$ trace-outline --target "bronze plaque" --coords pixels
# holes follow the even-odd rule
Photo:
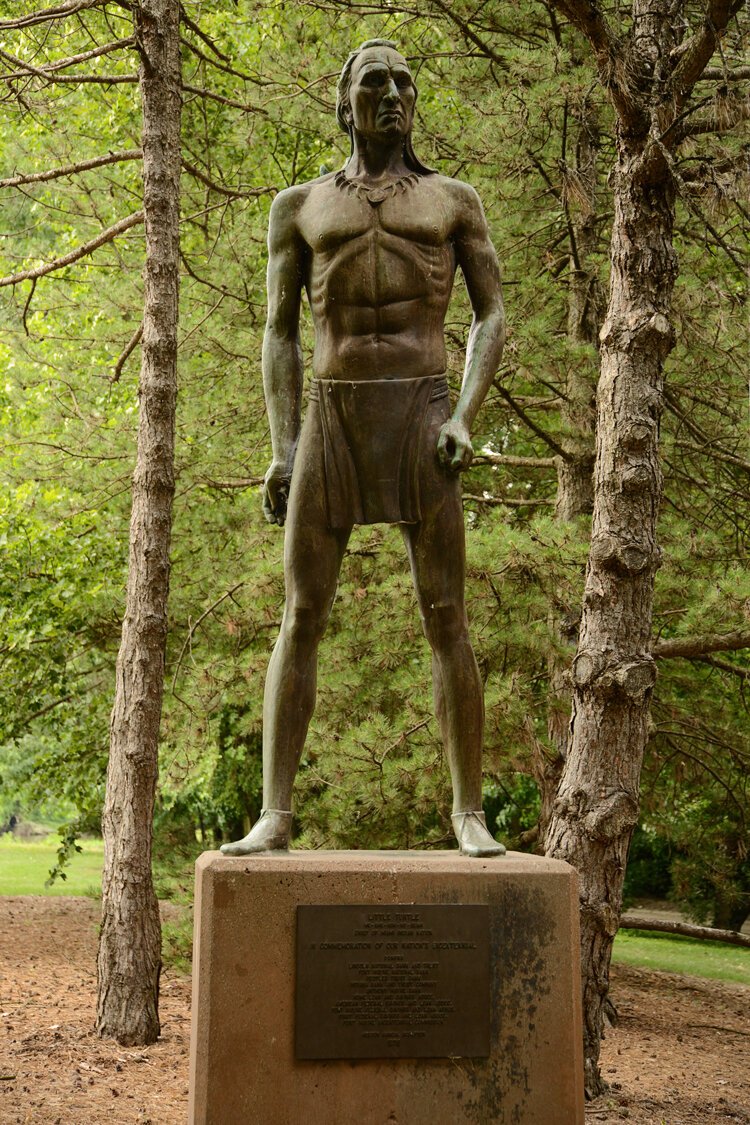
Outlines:
[[[490,993],[489,908],[485,905],[397,905],[297,906],[295,1054],[298,1059],[453,1057],[487,1057],[490,1052]]]

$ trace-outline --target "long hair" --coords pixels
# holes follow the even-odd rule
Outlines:
[[[350,136],[351,150],[353,154],[353,126],[347,119],[347,113],[351,107],[350,98],[351,73],[355,59],[366,49],[376,47],[386,47],[395,51],[399,50],[394,42],[386,39],[372,39],[366,41],[358,48],[351,52],[342,69],[337,88],[336,115],[340,128]],[[433,174],[434,170],[423,164],[415,154],[412,143],[412,133],[410,129],[404,140],[403,149],[404,161],[410,170],[421,175]],[[415,102],[418,92],[412,77],[412,83],[415,93]]]

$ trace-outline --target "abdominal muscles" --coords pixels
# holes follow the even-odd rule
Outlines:
[[[309,290],[316,336],[314,371],[318,377],[351,379],[386,378],[411,378],[442,373],[446,363],[443,326],[453,280],[454,264],[451,246],[433,247],[397,238],[380,230],[350,241],[329,256],[318,254],[312,264]]]

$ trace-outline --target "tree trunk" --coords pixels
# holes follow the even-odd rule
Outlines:
[[[104,837],[103,910],[98,959],[97,1033],[127,1045],[153,1043],[159,1035],[158,988],[161,959],[161,926],[151,872],[152,821],[158,769],[158,742],[163,690],[174,472],[174,447],[178,303],[180,132],[179,0],[143,0],[133,8],[139,53],[143,119],[143,162],[146,241],[145,294],[137,458],[134,474],[126,609],[117,666],[103,830]]]
[[[607,997],[611,946],[617,930],[628,847],[638,817],[640,772],[647,735],[650,700],[656,673],[650,651],[654,577],[660,559],[655,537],[662,482],[658,456],[659,421],[662,407],[662,369],[674,337],[668,317],[677,265],[672,245],[674,186],[664,159],[648,145],[644,129],[639,139],[619,128],[615,179],[609,304],[601,338],[601,360],[597,399],[597,438],[592,539],[587,571],[578,651],[573,666],[573,706],[568,754],[547,837],[546,854],[569,861],[580,874],[586,1092],[593,1097],[605,1088],[598,1067],[603,1008]]]
[[[663,397],[662,368],[675,338],[669,318],[677,264],[672,245],[676,188],[669,155],[681,138],[677,128],[696,83],[743,0],[709,0],[690,29],[688,5],[664,0],[633,0],[627,33],[618,28],[619,15],[587,0],[550,0],[590,42],[601,82],[616,113],[617,162],[613,183],[614,204],[609,303],[601,339],[592,533],[577,654],[573,664],[573,703],[568,753],[547,836],[546,854],[569,861],[579,872],[586,1093],[593,1096],[606,1090],[598,1065],[612,944],[618,926],[627,853],[639,809],[639,784],[656,670],[651,648],[654,575],[660,563],[655,531],[663,484],[657,450]]]

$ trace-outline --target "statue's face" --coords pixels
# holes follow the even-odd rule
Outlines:
[[[412,126],[416,92],[407,62],[399,53],[390,48],[367,48],[355,60],[352,70],[349,95],[350,103],[350,119],[358,133],[366,138],[385,140],[408,136]]]

